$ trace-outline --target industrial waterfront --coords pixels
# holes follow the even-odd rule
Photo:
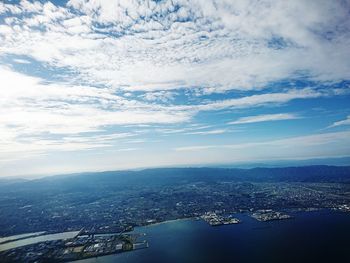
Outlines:
[[[151,262],[181,262],[205,262],[231,262],[235,260],[242,262],[256,262],[259,257],[265,262],[305,262],[312,257],[313,259],[338,258],[350,258],[347,252],[347,235],[350,231],[350,213],[326,209],[311,211],[296,211],[280,212],[263,210],[253,213],[236,213],[231,215],[221,216],[213,212],[207,213],[201,217],[167,221],[136,228],[123,236],[114,234],[84,235],[84,231],[42,235],[5,243],[0,246],[18,247],[16,255],[26,254],[30,256],[21,258],[32,262],[34,249],[38,252],[53,249],[58,252],[54,255],[57,262],[68,262],[72,260],[79,263],[108,263],[117,261],[123,263],[134,263]],[[322,251],[317,250],[316,247],[323,247]]]
[[[212,227],[203,220],[188,219],[171,221],[159,224],[135,228],[135,232],[145,233],[150,246],[147,249],[79,261],[76,263],[143,263],[150,262],[159,263],[166,262],[171,263],[182,262],[186,263],[197,262],[207,263],[214,262],[271,262],[345,262],[350,260],[350,256],[348,252],[348,233],[350,233],[350,213],[327,210],[292,212],[292,220],[274,220],[263,222],[257,220],[245,213],[235,215],[242,223]]]

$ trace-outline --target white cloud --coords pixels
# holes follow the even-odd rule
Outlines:
[[[30,61],[23,59],[13,59],[14,62],[21,64],[30,64]]]
[[[308,135],[281,139],[269,141],[265,141],[244,143],[237,144],[219,145],[198,145],[190,146],[178,147],[173,150],[178,151],[197,151],[215,149],[220,149],[241,150],[243,149],[248,150],[251,155],[254,155],[254,152],[250,152],[251,148],[263,150],[269,149],[270,152],[274,152],[275,149],[278,153],[282,148],[284,153],[285,154],[289,152],[284,149],[293,149],[299,151],[304,148],[307,149],[311,149],[317,152],[314,148],[316,146],[320,146],[335,143],[340,144],[344,144],[342,148],[347,149],[347,145],[350,145],[350,131],[345,131],[341,132],[338,132]]]
[[[139,141],[145,127],[163,135],[182,134],[220,134],[227,131],[207,124],[199,126],[189,126],[195,115],[208,111],[228,110],[284,104],[297,99],[308,99],[347,94],[345,87],[333,88],[335,83],[350,79],[350,21],[348,17],[349,4],[345,1],[295,1],[194,0],[142,1],[134,0],[70,0],[67,5],[59,6],[49,2],[23,0],[18,4],[0,2],[0,63],[8,64],[10,60],[15,65],[0,66],[1,95],[0,100],[0,159],[24,158],[28,154],[42,154],[52,151],[75,151],[109,147],[132,138],[135,142]],[[282,113],[270,115],[242,117],[231,124],[296,118],[293,114]],[[291,82],[287,86],[269,85],[287,79],[297,79],[301,76],[307,80],[315,81],[317,87],[293,88]],[[208,95],[229,91],[237,92],[230,100]],[[129,124],[133,132],[110,131]],[[348,124],[348,119],[334,123],[332,127]],[[43,77],[32,77],[39,71]],[[19,73],[14,70],[20,69],[28,74]]]
[[[172,101],[174,98],[175,94],[174,92],[166,91],[158,91],[154,92],[147,92],[145,95],[141,96],[148,101],[153,101],[165,103]]]
[[[0,134],[2,139],[0,143],[3,151],[11,152],[16,151],[37,152],[51,151],[92,149],[98,147],[107,147],[111,145],[110,139],[118,139],[120,135],[105,135],[97,137],[91,133],[102,133],[109,132],[107,128],[118,125],[139,124],[164,124],[181,123],[191,120],[193,116],[202,111],[208,111],[232,108],[238,108],[255,107],[269,104],[284,103],[294,99],[313,98],[327,95],[309,89],[293,90],[283,93],[275,93],[249,96],[236,99],[231,99],[195,105],[168,106],[151,103],[147,104],[130,98],[126,99],[115,94],[115,90],[110,88],[99,88],[88,86],[74,86],[56,83],[46,83],[42,79],[21,74],[4,67],[0,67],[0,81],[3,85],[0,101],[0,109],[1,125]],[[182,133],[201,134],[221,134],[227,130],[219,129],[201,131],[211,126],[202,125],[176,129],[160,129],[159,131],[164,134]],[[61,137],[54,140],[50,139],[47,135],[55,135]],[[172,97],[167,92],[160,92],[159,96],[165,96]],[[287,116],[279,115],[279,118]]]
[[[214,1],[191,0],[185,1],[162,1],[157,3],[150,1],[71,0],[67,7],[58,7],[50,3],[42,4],[25,1],[19,6],[8,4],[2,6],[9,18],[14,17],[0,29],[0,53],[26,55],[55,67],[68,67],[75,71],[77,81],[96,82],[112,87],[129,90],[160,90],[197,87],[203,88],[208,92],[220,92],[232,89],[260,89],[270,82],[296,77],[298,72],[302,72],[312,79],[319,81],[339,81],[350,78],[350,56],[348,50],[350,42],[350,25],[347,12],[347,3],[339,1],[294,1]],[[15,17],[19,13],[24,16],[20,20]]]
[[[222,134],[226,132],[229,132],[225,129],[216,129],[214,130],[202,131],[190,132],[185,134],[196,135],[209,135]]]
[[[2,95],[0,99],[3,124],[19,125],[26,123],[35,130],[36,125],[40,132],[48,132],[57,133],[61,126],[65,126],[63,130],[70,130],[68,126],[79,129],[75,132],[83,132],[90,131],[90,128],[95,129],[105,125],[143,123],[168,123],[184,121],[190,117],[183,112],[172,112],[166,109],[138,102],[134,100],[127,100],[114,94],[114,90],[103,88],[99,88],[84,86],[71,86],[63,84],[44,84],[41,79],[27,76],[10,70],[5,68],[0,68],[0,80],[3,84]]]
[[[346,119],[339,121],[335,122],[331,125],[328,127],[328,128],[340,126],[346,125],[350,125],[350,115],[348,115]]]
[[[230,122],[227,124],[243,124],[250,123],[263,122],[274,121],[287,120],[300,118],[297,115],[289,113],[279,113],[277,114],[269,114],[253,116],[242,117],[238,119],[235,121]]]
[[[69,151],[89,149],[100,147],[107,147],[111,145],[110,140],[116,140],[134,135],[127,133],[111,134],[107,127],[115,125],[159,123],[172,123],[183,122],[190,119],[192,113],[183,111],[172,111],[166,108],[160,108],[156,105],[146,104],[132,100],[127,100],[114,94],[114,91],[110,89],[85,86],[71,86],[63,84],[46,83],[41,79],[14,72],[8,68],[0,67],[0,83],[2,83],[2,95],[0,99],[0,144],[1,152],[18,152],[35,153],[49,151]],[[90,133],[103,133],[108,132],[109,134],[96,136]],[[57,136],[53,141],[49,136]]]
[[[291,89],[285,92],[266,93],[262,94],[254,95],[231,99],[229,99],[211,102],[204,104],[184,106],[175,106],[171,108],[178,110],[191,109],[197,111],[207,111],[220,110],[230,108],[244,108],[255,107],[272,104],[277,104],[286,103],[292,100],[299,99],[309,99],[327,96],[334,95],[332,91],[316,91],[312,89],[308,88],[302,89]]]

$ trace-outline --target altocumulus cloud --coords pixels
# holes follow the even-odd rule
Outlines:
[[[348,50],[350,42],[349,32],[350,24],[348,17],[349,5],[347,1],[203,1],[199,0],[163,1],[140,1],[70,0],[63,6],[56,6],[50,2],[43,4],[37,2],[21,1],[19,5],[0,3],[1,13],[6,17],[0,28],[2,54],[27,55],[38,61],[57,67],[69,67],[76,73],[80,81],[99,83],[109,86],[132,90],[158,90],[197,87],[207,88],[210,93],[232,89],[245,89],[262,88],[269,82],[291,77],[299,72],[303,72],[313,80],[322,81],[338,81],[350,78],[350,56]]]

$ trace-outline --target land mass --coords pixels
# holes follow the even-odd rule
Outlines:
[[[43,262],[47,259],[51,262],[61,262],[127,251],[148,246],[147,242],[138,242],[131,235],[126,233],[135,227],[184,218],[201,218],[212,226],[217,226],[241,223],[233,214],[244,212],[259,221],[282,220],[291,218],[286,211],[291,210],[312,210],[324,208],[333,209],[346,212],[350,212],[350,166],[306,166],[301,167],[237,169],[211,168],[182,168],[150,169],[138,171],[121,171],[78,174],[48,177],[34,180],[0,183],[0,236],[4,236],[42,231],[46,234],[70,231],[79,231],[78,235],[72,239],[42,242],[2,252],[2,257],[8,262],[16,262],[17,259],[24,262]],[[97,234],[109,234],[101,237]]]
[[[0,236],[4,236],[41,231],[52,232],[60,232],[84,229],[88,233],[119,232],[129,228],[176,219],[201,216],[210,211],[222,213],[247,212],[252,212],[263,209],[272,209],[277,211],[287,209],[303,209],[324,208],[341,209],[346,211],[350,201],[350,166],[307,166],[302,167],[238,169],[208,168],[182,168],[150,169],[138,171],[118,171],[55,176],[10,184],[0,185]]]

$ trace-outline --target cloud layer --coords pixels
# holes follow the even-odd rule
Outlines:
[[[229,122],[229,124],[244,124],[251,123],[262,122],[277,121],[284,120],[297,119],[298,117],[297,115],[289,113],[280,113],[276,114],[269,114],[253,116],[242,117],[235,121]]]
[[[217,92],[233,89],[247,89],[262,88],[269,82],[297,76],[302,73],[311,79],[319,81],[338,81],[349,79],[350,65],[350,56],[348,51],[350,22],[348,18],[349,4],[345,1],[273,1],[207,1],[115,1],[93,0],[71,0],[64,6],[56,6],[49,2],[44,4],[21,1],[21,5],[1,4],[1,12],[7,16],[0,28],[0,53],[24,55],[52,66],[68,68],[76,73],[75,77],[79,81],[98,83],[127,90],[142,90],[146,91],[198,87],[210,92]]]
[[[140,144],[150,151],[164,137],[172,137],[165,143],[159,143],[159,149],[173,151],[171,143],[187,136],[193,139],[185,142],[190,145],[200,138],[213,138],[229,143],[231,139],[249,132],[233,135],[232,125],[245,124],[257,125],[262,122],[285,120],[302,121],[304,115],[312,115],[314,110],[308,104],[311,100],[323,101],[321,107],[329,106],[326,100],[348,97],[350,77],[350,5],[348,1],[258,0],[165,0],[161,1],[123,0],[74,0],[54,2],[21,0],[22,1],[0,1],[0,162],[59,152],[98,150],[99,154],[112,149],[118,152],[136,151],[139,147],[134,147],[128,144]],[[347,111],[338,116],[335,110],[334,115],[324,127],[346,129],[349,119]],[[296,108],[278,109],[305,100],[303,113]],[[156,156],[164,154],[159,151]],[[317,132],[311,129],[307,132]]]

